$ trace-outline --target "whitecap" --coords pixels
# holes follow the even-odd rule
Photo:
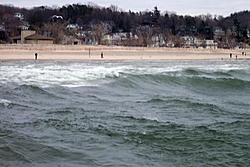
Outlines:
[[[2,104],[6,107],[8,107],[11,103],[11,101],[4,99],[0,99],[0,104]]]
[[[64,84],[61,86],[71,88],[84,87],[97,87],[100,85],[96,84],[91,84],[85,83],[87,84]]]
[[[144,115],[143,119],[153,121],[159,122],[158,118],[155,117],[145,116]]]

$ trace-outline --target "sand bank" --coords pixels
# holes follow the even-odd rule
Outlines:
[[[230,59],[228,54],[232,53],[233,56],[232,59],[236,59],[236,54],[238,59],[250,59],[250,50],[242,50],[208,49],[179,48],[152,48],[130,47],[108,46],[96,46],[80,45],[76,46],[68,45],[0,45],[0,60],[33,60],[35,57],[35,53],[38,53],[38,59],[41,60],[138,60],[142,59],[147,60],[153,59],[151,60],[212,60],[216,59],[221,60],[221,59],[225,60]],[[101,58],[101,54],[103,51],[104,58]],[[247,56],[241,54],[246,51]]]

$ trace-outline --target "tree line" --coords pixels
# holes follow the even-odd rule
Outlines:
[[[0,42],[9,42],[11,37],[20,35],[20,25],[25,23],[29,25],[29,29],[35,30],[38,32],[55,38],[55,43],[60,43],[64,35],[73,35],[75,34],[67,30],[67,24],[76,24],[83,28],[82,29],[95,32],[100,31],[111,34],[112,33],[124,32],[136,34],[141,41],[140,45],[145,46],[149,45],[153,36],[159,35],[167,41],[172,40],[175,44],[176,47],[181,45],[180,37],[185,36],[190,36],[202,39],[215,40],[223,47],[232,47],[240,43],[250,44],[249,36],[250,24],[250,11],[244,11],[230,14],[232,15],[226,17],[208,14],[204,15],[194,16],[185,15],[187,16],[177,15],[176,13],[167,11],[163,12],[158,10],[157,6],[152,9],[139,12],[130,11],[126,12],[113,5],[106,8],[91,4],[74,4],[70,5],[65,5],[61,7],[55,7],[41,6],[28,9],[15,7],[11,5],[0,5],[0,25],[5,26],[5,31],[0,31]],[[13,19],[13,14],[17,12],[24,14],[24,19],[22,20]],[[63,16],[59,19],[51,16]],[[98,28],[98,25],[102,25],[102,28]]]

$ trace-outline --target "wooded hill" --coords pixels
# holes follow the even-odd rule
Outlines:
[[[107,8],[96,6],[98,5],[71,4],[60,7],[52,7],[42,6],[29,9],[16,7],[9,5],[0,5],[0,39],[1,43],[11,43],[11,37],[20,35],[20,31],[26,27],[29,29],[34,30],[41,34],[55,38],[55,43],[62,43],[63,38],[66,36],[76,36],[77,38],[76,32],[91,32],[92,35],[95,34],[95,39],[101,45],[103,35],[107,34],[122,33],[120,32],[134,34],[131,36],[135,36],[142,42],[132,43],[134,44],[125,43],[128,45],[132,45],[149,46],[153,42],[151,37],[156,36],[163,38],[167,42],[172,41],[176,47],[181,47],[181,37],[186,36],[197,37],[195,38],[213,40],[219,43],[219,47],[234,47],[240,44],[250,44],[250,38],[249,34],[250,26],[250,11],[245,11],[234,13],[227,17],[217,16],[213,16],[209,14],[196,16],[187,16],[178,15],[172,12],[160,12],[156,6],[151,11],[133,12],[134,11],[125,12],[113,5]],[[21,13],[24,17],[22,18],[13,17],[17,13]],[[73,28],[69,28],[69,25],[78,25]]]

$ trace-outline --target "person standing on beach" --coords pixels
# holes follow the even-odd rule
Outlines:
[[[35,52],[35,60],[37,60],[38,56],[37,52],[36,54]]]
[[[101,52],[101,58],[103,58],[103,52]]]
[[[236,58],[237,61],[237,55],[235,56]]]
[[[232,53],[230,53],[230,60],[232,57]]]

